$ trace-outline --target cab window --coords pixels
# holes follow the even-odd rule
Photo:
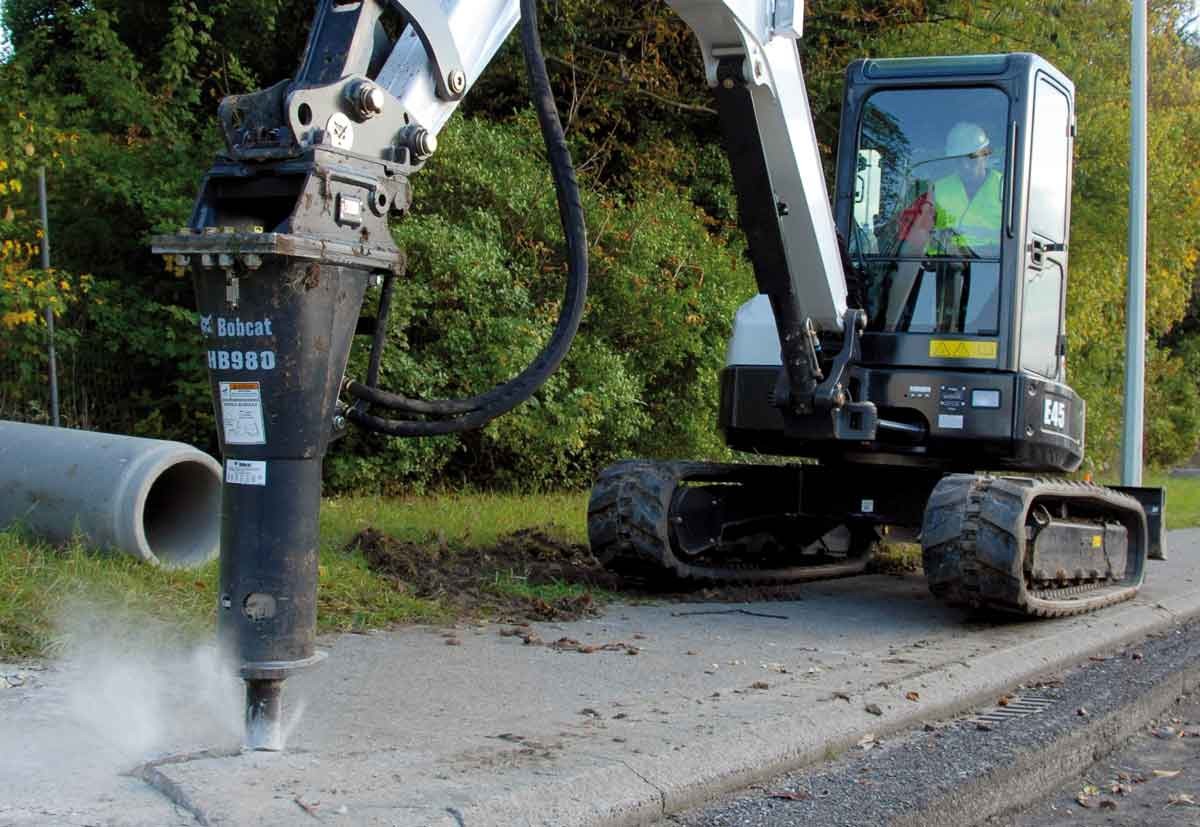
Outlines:
[[[1070,100],[1061,88],[1041,76],[1036,87],[1031,142],[1028,213],[1030,244],[1036,241],[1048,246],[1061,245],[1066,242],[1070,176],[1072,160]],[[1046,256],[1041,264],[1029,260],[1025,269],[1022,297],[1021,368],[1052,378],[1057,376],[1059,367],[1059,337],[1061,325],[1064,276],[1063,263],[1058,257]]]
[[[888,331],[941,332],[995,335],[998,329],[1001,236],[1006,158],[1007,95],[997,88],[885,90],[873,94],[864,105],[856,156],[857,168],[849,245],[853,258],[865,274],[870,329]]]
[[[1030,230],[1053,243],[1063,243],[1066,239],[1068,185],[1071,167],[1070,124],[1070,102],[1061,89],[1044,78],[1040,78],[1036,89],[1034,117],[1031,133],[1031,167],[1030,171],[1029,222]]]

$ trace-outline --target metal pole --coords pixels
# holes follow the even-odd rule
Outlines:
[[[54,427],[60,427],[59,402],[55,340],[55,326],[53,308],[48,306],[45,310],[49,341],[49,371],[51,414],[51,422]],[[41,250],[41,268],[45,271],[50,270],[49,233],[46,178],[45,167],[39,169],[39,187],[40,215],[42,227]]]
[[[1142,482],[1146,321],[1145,300],[1146,287],[1147,177],[1147,0],[1134,0],[1133,9],[1131,60],[1131,171],[1128,255],[1127,334],[1124,412],[1124,434],[1122,446],[1122,483],[1127,486],[1140,486]]]

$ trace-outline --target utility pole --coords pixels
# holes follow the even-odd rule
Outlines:
[[[1130,217],[1129,221],[1126,362],[1124,408],[1124,433],[1122,445],[1122,485],[1139,487],[1142,483],[1146,320],[1145,299],[1146,290],[1147,174],[1147,0],[1134,0],[1131,46],[1131,94]]]
[[[46,306],[45,315],[48,330],[49,374],[51,410],[51,422],[54,427],[60,427],[59,401],[56,357],[54,312],[52,306]],[[40,215],[42,227],[41,250],[41,267],[43,271],[50,271],[49,233],[46,176],[45,166],[39,169],[39,187]]]

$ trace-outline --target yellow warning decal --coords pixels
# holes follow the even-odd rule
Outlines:
[[[930,341],[929,354],[930,358],[957,359],[981,359],[996,360],[998,353],[998,343],[994,341],[979,341],[934,339]]]
[[[1102,545],[1102,536],[1098,535],[1092,537],[1092,546],[1095,548],[1100,548]]]

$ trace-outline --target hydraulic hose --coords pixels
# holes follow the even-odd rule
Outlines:
[[[344,388],[354,398],[408,415],[452,418],[427,420],[395,420],[373,415],[356,406],[347,411],[347,418],[366,429],[392,436],[425,436],[455,433],[480,427],[530,398],[563,361],[577,332],[585,308],[588,272],[587,239],[583,208],[573,164],[555,104],[538,31],[536,0],[522,0],[520,36],[534,105],[549,158],[566,245],[568,278],[563,306],[552,335],[536,359],[516,377],[483,394],[468,398],[444,400],[415,400],[377,388],[378,354],[374,347],[367,384],[351,381]],[[385,295],[381,297],[381,316],[384,312]]]
[[[390,270],[385,277],[381,289],[380,299],[376,316],[376,326],[369,360],[366,384],[372,388],[378,385],[381,363],[382,353],[386,340],[392,298],[394,290],[396,274]]]

